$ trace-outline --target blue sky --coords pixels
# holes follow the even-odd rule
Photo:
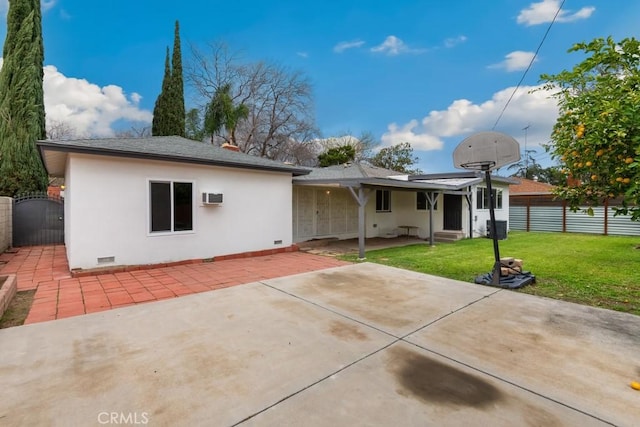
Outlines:
[[[108,2],[80,0],[42,0],[45,51],[45,99],[48,122],[72,127],[78,136],[109,136],[124,123],[141,127],[150,122],[153,106],[161,87],[165,49],[173,43],[174,20],[180,20],[184,62],[189,61],[189,44],[203,46],[210,41],[223,40],[249,60],[268,60],[304,72],[313,83],[317,124],[324,138],[370,131],[386,146],[409,141],[420,159],[418,166],[426,173],[454,171],[451,154],[456,145],[470,133],[491,129],[531,59],[562,0],[427,1],[423,0],[368,1],[330,0],[309,2],[302,0],[224,2],[207,0],[177,2],[141,0],[112,0]],[[529,93],[538,84],[540,73],[555,73],[580,62],[580,55],[566,53],[573,43],[611,35],[616,39],[634,36],[640,17],[640,2],[624,0],[567,0],[532,67],[495,130],[508,133],[531,149],[538,149],[534,156],[544,165],[550,164],[549,156],[538,145],[547,142],[558,110],[553,100],[541,92]],[[7,0],[0,0],[0,11],[6,16]],[[7,22],[3,18],[0,31],[3,41]],[[187,106],[195,106],[198,100],[187,97]]]

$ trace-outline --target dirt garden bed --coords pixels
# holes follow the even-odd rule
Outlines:
[[[0,277],[0,328],[22,325],[27,316],[32,303],[35,290],[29,291],[17,292],[17,281],[15,275],[4,275]]]

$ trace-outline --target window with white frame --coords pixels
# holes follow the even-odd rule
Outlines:
[[[150,232],[180,232],[193,230],[193,183],[189,182],[167,181],[150,181],[149,191],[150,203]]]
[[[376,190],[376,212],[391,212],[390,203],[390,190]]]
[[[489,190],[485,187],[477,187],[476,200],[477,209],[489,209],[490,205]],[[494,209],[502,209],[503,194],[501,189],[493,189],[492,191],[494,195],[495,201]]]
[[[415,194],[417,195],[416,202],[416,209],[419,210],[429,210],[429,206],[427,196],[425,192],[420,191]],[[437,198],[432,209],[437,212]]]

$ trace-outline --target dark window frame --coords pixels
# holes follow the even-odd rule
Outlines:
[[[151,235],[193,233],[194,229],[195,207],[195,184],[193,181],[181,180],[168,180],[154,179],[148,181],[148,196],[149,216],[148,233]]]
[[[384,213],[391,212],[391,190],[382,190],[378,189],[380,190],[376,190],[376,212]]]
[[[421,211],[425,210],[429,211],[429,204],[425,192],[419,191],[417,192],[416,193],[416,210]],[[437,196],[434,206],[433,210],[436,211],[438,210],[438,203]]]
[[[488,210],[490,205],[488,189],[485,187],[477,187],[476,194],[476,208],[479,210]],[[491,190],[494,194],[496,203],[495,209],[499,210],[503,209],[503,189],[494,189]]]

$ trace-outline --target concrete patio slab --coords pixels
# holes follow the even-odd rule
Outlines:
[[[467,284],[445,278],[427,275],[371,263],[360,263],[337,269],[327,269],[315,275],[313,281],[302,275],[271,280],[267,283],[273,287],[300,297],[341,314],[377,328],[397,337],[401,337],[498,291],[498,289]]]
[[[295,396],[272,409],[258,415],[248,422],[246,426],[279,426],[290,425],[303,426],[463,426],[467,425],[486,426],[600,426],[602,422],[584,414],[429,352],[408,344],[400,342],[375,354],[361,363],[352,366],[318,385]]]
[[[0,424],[7,426],[39,426],[98,425],[101,412],[137,414],[139,420],[145,415],[153,425],[232,425],[257,412],[324,379],[343,367],[392,342],[394,338],[262,285],[249,285],[170,300],[0,331],[3,348],[0,376],[4,390],[8,391],[0,401]]]
[[[637,425],[640,394],[627,385],[640,374],[637,318],[566,303],[364,263],[252,283],[231,288],[47,322],[0,330],[0,381],[6,391],[0,401],[0,424],[4,426],[43,425],[102,425],[114,418],[119,424],[232,426],[237,425],[470,425]]]
[[[470,366],[482,366],[483,371],[526,389],[537,391],[543,390],[546,397],[618,425],[631,425],[640,423],[640,393],[629,387],[630,382],[640,378],[640,320],[638,316],[511,292],[502,291],[430,326],[406,338],[410,342]]]

